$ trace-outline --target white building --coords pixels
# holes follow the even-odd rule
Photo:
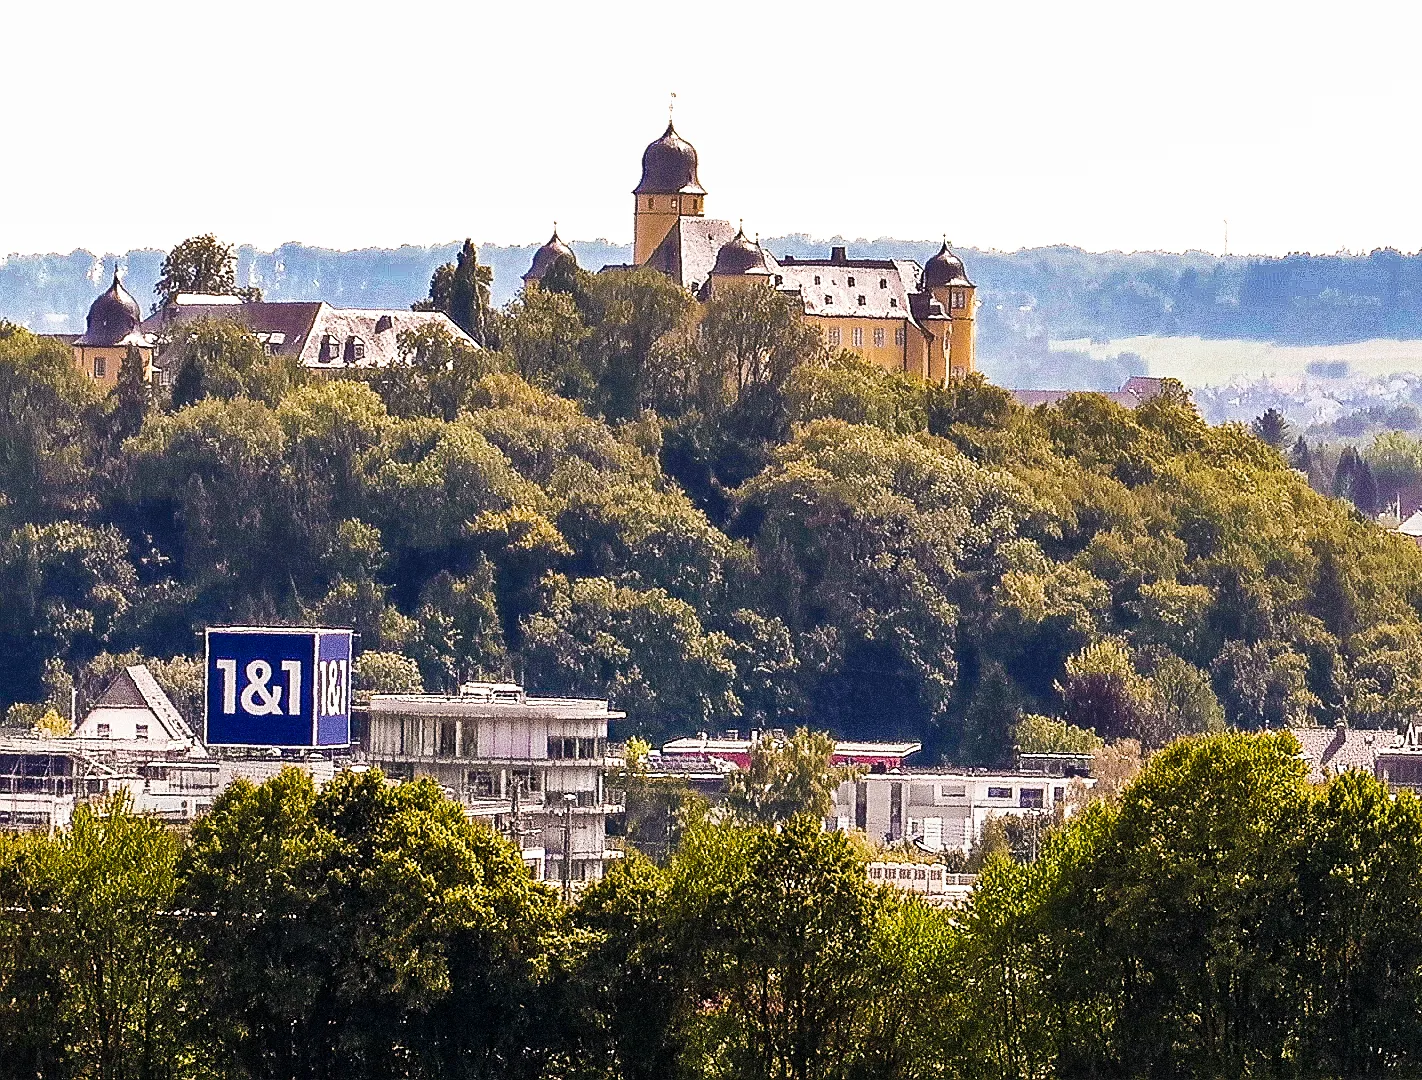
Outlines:
[[[625,716],[600,700],[528,697],[520,686],[503,684],[466,684],[458,695],[371,695],[368,743],[368,761],[396,779],[433,778],[472,815],[486,817],[518,843],[535,874],[551,881],[564,881],[564,845],[570,850],[567,881],[579,882],[601,879],[606,862],[621,855],[606,843],[606,818],[623,809],[606,787],[606,771],[621,764],[607,754],[608,721]]]
[[[1068,815],[1073,805],[1069,798],[1074,782],[1090,785],[1092,781],[1022,773],[946,772],[901,772],[865,775],[855,782],[842,783],[836,792],[835,825],[841,832],[857,828],[877,843],[895,843],[910,839],[926,851],[969,850],[981,834],[984,823],[991,817],[1054,814],[1059,807]]]
[[[881,884],[922,895],[930,905],[945,907],[962,907],[968,903],[977,879],[977,874],[956,873],[948,871],[942,864],[931,864],[900,862],[870,862],[866,868],[866,875],[871,884]]]

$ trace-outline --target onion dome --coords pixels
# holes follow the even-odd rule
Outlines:
[[[768,275],[770,271],[767,265],[764,251],[758,244],[749,240],[741,228],[733,239],[722,245],[718,252],[711,276],[737,276]]]
[[[642,177],[633,194],[706,194],[697,177],[697,153],[691,145],[677,135],[670,122],[663,136],[647,146],[642,159]]]
[[[78,343],[96,346],[110,346],[122,343],[124,339],[137,330],[142,320],[142,314],[138,302],[122,287],[116,267],[111,286],[93,302],[87,314],[86,332]]]
[[[940,251],[928,260],[923,270],[922,288],[926,290],[938,287],[953,285],[968,286],[972,284],[967,277],[964,264],[960,258],[950,250],[946,239]]]
[[[559,237],[555,226],[553,233],[549,240],[536,251],[530,268],[522,279],[525,283],[532,281],[540,282],[560,257],[570,258],[576,265],[576,255]]]

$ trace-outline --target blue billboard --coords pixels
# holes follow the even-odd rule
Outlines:
[[[339,629],[260,627],[209,628],[206,635],[206,710],[205,740],[208,744],[283,747],[341,747],[349,744],[351,683],[352,631]]]

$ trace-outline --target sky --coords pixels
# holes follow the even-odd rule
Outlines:
[[[465,236],[502,245],[545,240],[555,219],[564,238],[628,241],[641,149],[664,130],[670,93],[676,93],[676,128],[698,148],[709,216],[744,220],[748,233],[916,239],[946,235],[958,245],[1006,250],[1064,242],[1092,250],[1223,250],[1237,254],[1422,249],[1417,121],[1422,71],[1414,56],[1422,6],[1402,3],[1110,2],[719,2],[480,3],[475,0],[255,0],[219,4],[195,0],[0,0],[0,89],[8,147],[0,166],[0,254],[165,247],[201,231],[268,249],[288,240],[344,249],[444,242]]]

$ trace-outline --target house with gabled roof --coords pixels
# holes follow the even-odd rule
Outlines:
[[[118,748],[161,754],[186,751],[196,756],[206,756],[207,752],[201,740],[182,716],[144,664],[126,666],[109,684],[73,733],[72,738],[101,747]]]

